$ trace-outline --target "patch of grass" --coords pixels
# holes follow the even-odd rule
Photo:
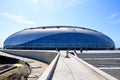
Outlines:
[[[25,64],[25,62],[23,61],[19,61],[18,64],[26,65]]]

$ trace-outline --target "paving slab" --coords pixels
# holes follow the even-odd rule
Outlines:
[[[107,79],[99,74],[96,73],[96,72],[89,68],[84,65],[82,65],[84,64],[78,61],[74,58],[70,56],[70,58],[65,58],[66,52],[61,52],[60,58],[59,59],[55,70],[53,76],[51,80],[107,80]]]

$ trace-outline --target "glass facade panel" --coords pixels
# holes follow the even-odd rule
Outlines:
[[[67,49],[114,49],[115,45],[114,47],[114,42],[109,38],[101,33],[96,32],[88,30],[88,32],[83,30],[83,32],[80,32],[73,28],[69,29],[72,31],[67,30],[63,31],[59,30],[58,32],[52,32],[55,34],[50,33],[50,36],[49,33],[46,32],[48,31],[40,33],[41,32],[37,33],[39,32],[35,33],[33,30],[33,33],[29,33],[28,35],[28,33],[23,35],[23,34],[19,34],[20,33],[19,32],[12,36],[13,37],[10,37],[5,41],[4,48],[9,49],[55,49],[53,50],[60,49],[64,49],[62,50]],[[78,28],[76,29],[80,29],[82,28]],[[16,36],[15,35],[16,35],[18,36],[14,37]],[[20,35],[17,35],[17,34],[18,34]],[[30,36],[31,34],[31,38]],[[31,39],[32,38],[34,39]],[[15,44],[16,43],[18,44]]]

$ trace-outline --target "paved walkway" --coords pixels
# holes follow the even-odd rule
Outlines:
[[[96,72],[89,68],[84,65],[82,65],[84,64],[78,61],[74,58],[70,56],[70,58],[65,58],[65,52],[61,52],[61,55],[58,62],[52,78],[51,80],[107,80],[107,79],[98,74],[96,74]]]
[[[107,79],[106,78],[106,77],[101,75],[89,67],[85,65],[81,62],[77,60],[73,57],[70,54],[70,58],[65,58],[66,53],[65,51],[61,51],[60,53],[60,57],[56,66],[55,70],[51,79],[52,80],[116,80],[118,79],[113,79],[113,78],[109,76],[111,78]],[[15,56],[11,55],[1,52],[0,53],[0,54],[11,57],[19,59],[29,63],[32,67],[33,69],[31,75],[30,75],[28,80],[37,80],[38,78],[41,74],[46,68],[48,65],[44,63],[34,60],[22,57]],[[106,75],[105,73],[102,75]],[[39,71],[40,69],[41,71],[41,72]]]

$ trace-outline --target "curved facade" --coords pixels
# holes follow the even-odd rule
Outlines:
[[[54,50],[59,49],[64,50],[68,49],[72,50],[79,49],[77,50],[84,49],[93,49],[97,50],[102,49],[114,49],[115,47],[114,43],[110,38],[103,34],[97,31],[85,28],[80,27],[66,26],[48,26],[46,27],[42,27],[30,28],[22,30],[10,36],[5,40],[4,44],[4,48],[7,49],[30,49],[47,50]]]

